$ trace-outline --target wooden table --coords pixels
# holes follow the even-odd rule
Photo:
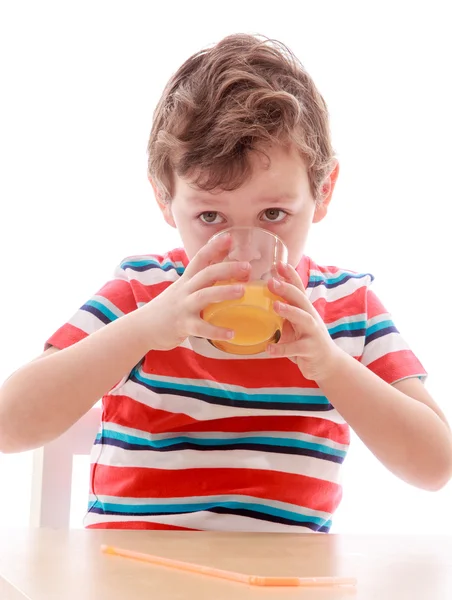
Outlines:
[[[452,600],[452,537],[351,536],[284,534],[257,534],[166,532],[55,530],[0,530],[0,600],[289,600]],[[357,589],[261,588],[151,565],[128,559],[101,554],[100,544],[110,544],[134,550],[256,575],[332,576],[337,575],[358,577]]]

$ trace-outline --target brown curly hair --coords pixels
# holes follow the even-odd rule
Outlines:
[[[331,141],[327,106],[311,78],[295,55],[283,43],[263,37],[245,34],[235,34],[225,38],[217,44],[190,57],[170,79],[154,112],[153,124],[148,144],[148,176],[155,183],[162,202],[171,201],[174,172],[181,177],[190,177],[195,185],[204,190],[233,190],[243,184],[251,174],[249,155],[251,151],[265,152],[265,146],[270,144],[295,145],[306,163],[312,193],[317,203],[322,200],[322,184],[334,166],[335,159]]]

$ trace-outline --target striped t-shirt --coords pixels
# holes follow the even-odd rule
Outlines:
[[[271,358],[264,354],[238,357],[218,350],[204,339],[190,338],[172,351],[150,351],[102,400],[102,423],[92,451],[89,506],[85,522],[86,527],[287,532],[329,532],[332,516],[341,499],[340,468],[349,447],[349,427],[314,382],[304,378],[295,363],[286,358]],[[389,314],[369,287],[373,276],[332,267],[321,267],[305,256],[298,267],[309,297],[325,323],[334,342],[390,384],[407,377],[424,377],[425,371],[395,327]],[[175,250],[164,256],[151,255],[128,257],[116,270],[115,277],[77,311],[74,316],[49,339],[47,345],[63,349],[153,299],[181,276],[188,262],[184,250]]]

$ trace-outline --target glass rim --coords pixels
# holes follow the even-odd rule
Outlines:
[[[276,234],[263,228],[255,226],[231,226],[216,233],[211,237],[209,241],[213,241],[223,234],[227,234],[233,230],[253,230],[261,232],[270,236],[275,239],[277,243],[279,243],[285,250],[287,254],[288,248],[281,238]]]

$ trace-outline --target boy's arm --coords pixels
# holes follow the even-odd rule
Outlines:
[[[286,281],[270,283],[270,290],[283,298],[287,303],[275,302],[275,310],[288,321],[281,343],[269,345],[269,353],[275,357],[291,357],[297,364],[305,378],[315,381],[331,403],[379,460],[396,475],[408,482],[424,489],[435,490],[445,485],[452,476],[452,435],[443,414],[415,375],[420,369],[419,365],[411,366],[414,356],[410,353],[398,353],[400,339],[396,338],[392,361],[386,364],[386,371],[390,371],[391,383],[386,381],[367,366],[348,354],[336,345],[319,315],[307,296],[306,291],[298,274],[293,268],[282,265],[279,273]],[[373,352],[373,366],[378,362],[382,352]],[[386,347],[381,336],[374,343]],[[376,301],[371,295],[370,302]],[[380,372],[385,371],[380,365]]]
[[[428,490],[437,490],[444,486],[452,476],[452,435],[445,417],[419,379],[412,378],[401,381],[391,386],[363,365],[345,353],[341,353],[336,358],[335,366],[331,369],[327,377],[317,382],[319,386],[332,404],[377,458],[396,475],[409,483]]]
[[[56,352],[51,349],[10,376],[0,389],[0,452],[17,452],[31,449],[47,443],[65,431],[86,412],[110,389],[139,362],[149,349],[149,341],[144,333],[149,330],[143,326],[142,309],[138,309],[65,349]]]

